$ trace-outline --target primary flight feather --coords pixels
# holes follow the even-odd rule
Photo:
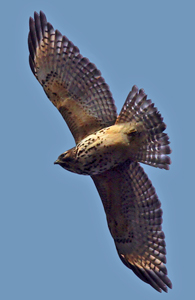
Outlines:
[[[151,101],[147,97],[143,89],[138,90],[136,86],[132,88],[119,115],[118,116],[112,95],[99,70],[86,58],[81,55],[77,47],[58,31],[53,29],[52,25],[48,22],[43,12],[35,13],[34,18],[30,18],[30,28],[28,40],[29,50],[29,61],[32,72],[40,83],[49,99],[59,111],[66,122],[76,142],[76,146],[60,155],[55,163],[72,172],[91,176],[102,200],[110,232],[114,240],[118,254],[123,263],[129,268],[141,279],[160,292],[163,290],[167,293],[167,287],[172,288],[171,282],[167,276],[166,261],[166,251],[163,231],[161,226],[162,222],[162,215],[161,204],[151,183],[139,162],[160,168],[168,169],[171,162],[169,156],[171,152],[168,135],[164,132],[166,127],[162,117]]]

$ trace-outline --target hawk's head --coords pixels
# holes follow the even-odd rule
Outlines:
[[[58,164],[65,169],[72,172],[76,173],[80,173],[78,169],[78,165],[76,155],[76,149],[75,147],[61,154],[58,158],[54,163],[54,164]]]

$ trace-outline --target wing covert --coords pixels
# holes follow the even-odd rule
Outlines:
[[[30,18],[30,30],[28,39],[29,51],[30,52],[29,59],[30,66],[33,73],[43,87],[48,97],[57,108],[65,120],[77,143],[91,133],[108,126],[113,125],[116,119],[116,109],[113,98],[108,86],[103,79],[99,70],[86,58],[81,55],[78,48],[57,30],[54,30],[52,26],[47,20],[42,11],[39,16],[35,11],[34,19]]]

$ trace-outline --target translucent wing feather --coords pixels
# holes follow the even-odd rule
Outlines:
[[[164,235],[161,227],[162,221],[162,215],[161,204],[151,183],[141,166],[136,162],[125,162],[124,164],[98,175],[92,177],[103,203],[107,218],[108,226],[115,243],[119,256],[125,265],[131,269],[140,278],[149,284],[159,292],[163,290],[167,293],[167,287],[172,288],[171,282],[167,276],[167,270],[165,266],[166,260],[165,254],[166,254]]]
[[[48,97],[51,101],[58,109],[68,125],[77,143],[91,133],[115,123],[116,117],[116,109],[113,98],[108,86],[101,76],[101,72],[86,58],[81,55],[78,48],[57,30],[54,30],[51,24],[47,22],[45,15],[41,11],[39,16],[35,11],[34,19],[30,18],[30,30],[28,39],[29,51],[30,52],[29,61],[31,69],[35,76],[43,87]]]

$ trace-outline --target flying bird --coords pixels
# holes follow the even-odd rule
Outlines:
[[[153,186],[140,164],[140,162],[157,168],[168,169],[171,162],[169,155],[171,151],[169,144],[169,138],[165,132],[166,126],[161,115],[150,99],[148,99],[143,89],[133,86],[123,106],[119,115],[117,115],[115,104],[108,86],[96,66],[80,54],[79,49],[48,22],[43,12],[35,13],[34,18],[30,18],[30,29],[28,39],[30,67],[33,73],[42,86],[47,96],[59,111],[66,122],[75,140],[76,146],[60,155],[55,163],[72,172],[85,175],[90,175],[95,184],[103,204],[110,232],[113,238],[119,256],[123,263],[135,273],[140,279],[149,284],[159,292],[163,291],[167,292],[167,287],[172,288],[171,282],[167,276],[165,235],[162,230],[162,215],[161,204]]]

